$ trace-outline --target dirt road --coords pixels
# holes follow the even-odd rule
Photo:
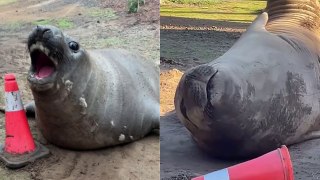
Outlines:
[[[160,138],[161,148],[161,178],[164,180],[185,180],[233,165],[240,161],[224,161],[212,158],[201,152],[191,138],[185,127],[180,123],[175,115],[173,101],[175,90],[181,76],[185,70],[196,65],[202,64],[215,59],[227,51],[238,38],[248,25],[244,23],[236,23],[216,21],[192,19],[181,18],[161,17],[161,73],[160,77],[161,81],[160,99],[161,105],[161,134]],[[320,140],[318,139],[291,146],[289,148],[293,164],[295,179],[308,180],[316,180],[320,179]]]
[[[5,73],[12,72],[16,74],[24,102],[32,101],[32,95],[27,85],[26,76],[30,63],[30,59],[26,47],[26,41],[28,34],[36,24],[52,24],[60,27],[68,34],[78,39],[86,49],[111,47],[116,48],[124,48],[142,54],[151,60],[159,63],[159,4],[157,0],[147,1],[137,14],[127,14],[126,0],[117,1],[107,0],[102,1],[96,0],[85,1],[67,0],[54,0],[40,1],[36,0],[26,1],[20,1],[0,6],[0,80],[3,81],[3,77]],[[13,170],[7,169],[2,163],[0,166],[0,179],[87,179],[159,179],[159,158],[160,154],[159,139],[158,135],[150,135],[144,139],[127,145],[93,151],[73,151],[62,149],[52,145],[47,145],[51,152],[49,157],[35,162],[19,170]],[[0,142],[4,142],[4,115],[0,113]],[[38,140],[38,135],[34,120],[29,119],[33,135]],[[0,105],[4,106],[3,95],[0,95]],[[4,94],[3,83],[0,83],[1,94]]]

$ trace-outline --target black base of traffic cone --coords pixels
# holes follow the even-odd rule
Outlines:
[[[49,154],[50,153],[48,148],[47,148],[41,144],[35,141],[36,147],[35,151],[31,152],[32,153],[20,154],[10,154],[4,151],[4,146],[2,143],[0,146],[0,160],[5,163],[6,166],[10,168],[15,169],[23,167],[30,163],[35,161],[35,160],[43,157],[47,157]]]

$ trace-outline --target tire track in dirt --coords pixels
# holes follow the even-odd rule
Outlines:
[[[39,8],[43,6],[48,5],[57,1],[58,0],[47,0],[49,1],[45,1],[37,4],[31,5],[30,4],[27,8],[26,6],[26,9],[35,8]]]
[[[13,7],[0,6],[0,24],[13,23],[13,24],[19,22],[26,23],[30,23],[39,20],[45,19],[73,17],[78,15],[79,13],[83,13],[85,7],[80,6],[80,2],[70,3],[59,0],[51,0],[43,2],[33,5],[31,1],[27,4],[19,4],[19,3],[12,5]],[[38,12],[41,12],[41,16],[37,15]]]
[[[70,177],[73,172],[74,171],[77,164],[81,156],[81,154],[77,153],[71,155],[74,156],[71,161],[71,163],[68,168],[65,169],[65,173],[64,174],[61,178],[64,179]]]

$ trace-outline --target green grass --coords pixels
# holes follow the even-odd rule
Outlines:
[[[16,22],[12,22],[5,24],[7,25],[2,25],[9,29],[14,30],[18,29],[22,26],[23,22],[17,21]]]
[[[163,0],[162,4],[163,3],[165,4],[169,3],[184,4],[201,5],[208,5],[212,4],[211,5],[221,1],[222,0]]]
[[[110,37],[106,38],[102,38],[94,39],[89,39],[86,41],[81,42],[84,43],[86,47],[92,48],[95,49],[99,49],[109,47],[120,47],[124,44],[128,44],[128,42],[126,42],[126,39],[124,39],[117,37]]]
[[[0,0],[0,5],[5,5],[11,3],[16,2],[16,0]]]
[[[58,20],[57,21],[57,26],[61,28],[62,29],[69,29],[73,27],[74,26],[73,22],[70,21],[66,19],[60,19]]]
[[[211,4],[206,6],[201,6],[179,5],[171,4],[161,5],[160,14],[162,16],[167,16],[188,18],[205,19],[216,20],[221,21],[244,22],[251,22],[256,16],[259,13],[264,9],[266,5],[266,1],[250,0],[242,0],[216,1],[210,0]],[[190,1],[192,0],[179,0],[182,1]],[[176,1],[172,0],[170,1]],[[198,1],[194,0],[193,1]]]
[[[44,19],[38,20],[33,22],[33,24],[38,25],[53,25],[58,27],[62,29],[69,29],[73,27],[74,27],[74,23],[67,19],[63,18],[59,19]]]
[[[33,23],[33,24],[38,25],[48,25],[52,24],[52,20],[46,19],[40,19],[42,20],[38,20],[34,22]]]
[[[111,19],[116,18],[116,15],[114,10],[107,8],[103,9],[97,8],[90,8],[88,12],[88,15],[92,17],[96,17],[109,18]]]

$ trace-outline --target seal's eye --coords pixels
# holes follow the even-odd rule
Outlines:
[[[69,47],[70,49],[75,51],[79,50],[79,47],[78,43],[77,43],[73,41],[69,42]]]

